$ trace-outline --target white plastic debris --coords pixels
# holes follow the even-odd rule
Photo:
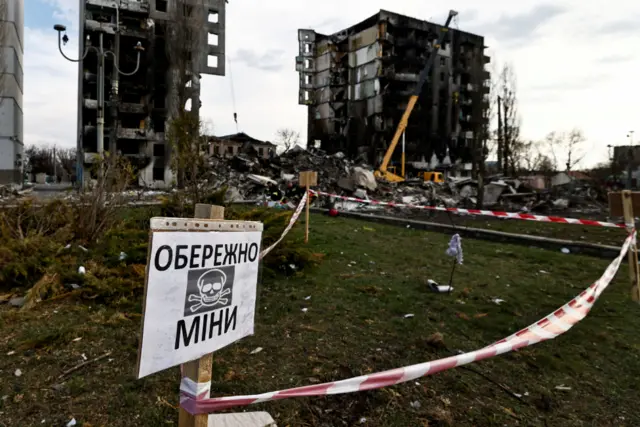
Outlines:
[[[85,247],[81,245],[78,245],[78,246],[82,251],[87,252],[88,252],[88,249]]]
[[[418,401],[412,401],[411,403],[410,401],[410,406],[414,409],[419,409],[421,407],[421,403]]]
[[[456,262],[461,265],[463,262],[463,253],[461,243],[461,237],[457,233],[452,236],[447,249],[445,253],[449,256],[456,257]]]
[[[306,296],[308,297],[303,298],[308,301],[309,300],[311,299],[311,296]]]
[[[366,423],[367,419],[365,417],[361,417],[359,421],[361,423],[359,424],[363,424]]]
[[[571,387],[568,387],[563,384],[560,385],[555,387],[556,390],[565,391],[570,391],[571,389]]]
[[[14,373],[15,376],[18,377],[22,376],[22,371],[20,369],[16,369]]]
[[[262,347],[258,347],[256,348],[249,353],[251,354],[255,354],[260,353],[263,349]]]
[[[73,427],[77,425],[77,422],[75,418],[72,418],[66,425],[66,427]]]
[[[10,356],[15,354],[15,351],[10,351],[5,355]]]
[[[119,260],[122,261],[126,259],[127,258],[127,254],[124,252],[120,252],[119,256]]]
[[[498,305],[499,305],[504,302],[505,302],[505,300],[498,298],[493,298],[492,301],[494,303]]]
[[[409,313],[409,314],[404,315],[404,318],[413,318],[415,315],[413,313]]]
[[[561,251],[564,254],[570,254],[570,250],[567,248],[562,248]]]
[[[448,285],[440,285],[436,282],[430,279],[426,282],[428,283],[429,287],[433,292],[441,293],[445,293],[452,292],[454,288]]]
[[[305,313],[308,311],[308,308],[302,308],[302,310],[301,311]]]
[[[75,338],[71,341],[76,342],[77,342],[83,339],[81,338],[83,337],[79,337]]]
[[[550,273],[544,270],[540,270],[539,273],[544,274],[548,274]]]
[[[84,266],[80,266],[78,269],[78,274],[84,275],[85,273],[86,275],[86,270]]]

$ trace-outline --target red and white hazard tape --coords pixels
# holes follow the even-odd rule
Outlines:
[[[302,197],[287,226],[278,240],[269,247],[260,253],[260,259],[262,259],[281,242],[291,229],[297,220],[305,206],[305,204],[308,194],[306,191],[303,197]]]
[[[381,206],[398,207],[448,212],[458,214],[478,215],[533,221],[556,223],[619,228],[625,228],[625,224],[619,224],[593,220],[537,215],[511,212],[495,211],[472,209],[452,208],[437,206],[429,206],[371,200],[367,200],[354,197],[343,196],[314,190],[309,190],[314,194],[337,198],[348,201]]]
[[[228,397],[208,398],[210,383],[198,384],[186,378],[181,382],[181,406],[192,414],[204,414],[237,406],[241,406],[294,397],[332,395],[380,388],[405,382],[453,368],[499,355],[554,338],[564,333],[586,316],[595,302],[609,284],[615,275],[636,234],[635,230],[626,238],[619,255],[607,268],[603,275],[586,290],[556,311],[530,326],[502,340],[482,349],[438,360],[344,380],[254,395]]]

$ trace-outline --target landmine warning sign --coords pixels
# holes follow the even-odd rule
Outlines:
[[[253,333],[262,224],[249,222],[256,231],[240,231],[227,221],[213,222],[209,224],[222,224],[231,230],[227,232],[153,230],[154,217],[152,221],[152,233],[147,270],[142,337],[139,355],[138,378],[202,357]],[[180,219],[180,223],[185,226],[196,221]],[[206,221],[197,220],[200,225]]]

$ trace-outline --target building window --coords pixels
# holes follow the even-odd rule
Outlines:
[[[444,82],[445,80],[445,73],[443,72],[440,73],[440,78],[441,82]]]
[[[445,66],[446,64],[446,58],[442,56],[440,58],[440,64],[441,66]]]
[[[230,146],[227,147],[227,153],[233,155],[234,153],[234,147],[230,145]]]
[[[159,12],[167,12],[167,0],[156,0],[156,11]]]
[[[158,157],[164,157],[165,153],[165,148],[164,144],[160,143],[161,144],[154,144],[153,149],[153,156]]]
[[[258,151],[259,156],[262,156],[260,157],[264,156],[264,148],[260,147],[259,146]]]
[[[153,170],[153,180],[156,181],[163,181],[164,179],[164,168],[162,167],[154,167]]]

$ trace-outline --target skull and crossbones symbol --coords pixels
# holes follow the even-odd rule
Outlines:
[[[198,278],[197,285],[199,294],[193,294],[189,295],[188,300],[190,302],[196,302],[188,309],[193,313],[203,307],[212,307],[218,305],[225,305],[229,302],[228,298],[223,298],[232,291],[224,288],[227,278],[226,274],[222,271],[218,269],[214,269],[205,272]]]

